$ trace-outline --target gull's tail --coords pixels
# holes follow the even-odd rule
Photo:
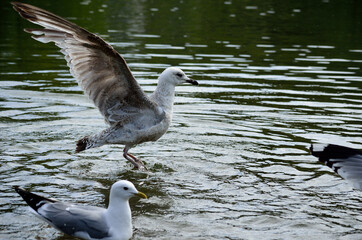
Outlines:
[[[95,135],[91,136],[87,136],[82,138],[77,141],[76,148],[75,152],[78,153],[88,149],[101,146],[105,144],[107,144],[106,143],[100,132],[100,134]]]
[[[106,129],[97,134],[89,136],[86,136],[78,140],[76,146],[76,153],[81,152],[88,149],[102,146],[106,144],[117,143],[121,143],[117,141],[112,140],[116,139],[117,131],[118,127],[112,127],[107,129]]]
[[[77,153],[85,150],[89,148],[87,148],[88,142],[88,136],[84,137],[82,139],[78,140],[76,146],[76,151],[75,149],[76,153]]]

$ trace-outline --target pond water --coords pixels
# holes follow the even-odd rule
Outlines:
[[[98,206],[107,206],[110,186],[119,179],[128,179],[149,196],[148,200],[131,199],[136,239],[362,239],[362,193],[351,188],[349,184],[311,156],[308,149],[311,143],[322,142],[362,148],[362,2],[354,0],[339,1],[329,0],[285,1],[270,0],[216,1],[107,0],[57,1],[33,0],[32,4],[47,9],[72,21],[101,36],[123,55],[144,90],[149,93],[155,89],[157,76],[168,66],[178,66],[199,83],[198,87],[185,85],[177,87],[172,125],[164,136],[156,142],[142,144],[129,151],[144,161],[150,170],[149,174],[132,170],[132,166],[122,158],[122,146],[106,146],[74,154],[76,139],[103,130],[106,126],[98,111],[83,93],[71,75],[62,56],[53,44],[42,44],[33,40],[23,29],[34,25],[22,19],[11,7],[8,1],[1,1],[0,76],[0,160],[0,239],[71,239],[33,217],[22,200],[12,189],[12,185],[18,185],[42,195],[65,201]]]

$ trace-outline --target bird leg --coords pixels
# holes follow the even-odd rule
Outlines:
[[[144,166],[143,162],[131,154],[128,153],[128,149],[129,150],[126,146],[123,151],[124,153],[123,152],[123,157],[125,158],[132,163],[135,167],[136,168],[139,170],[143,170],[144,169],[148,171],[148,169]]]

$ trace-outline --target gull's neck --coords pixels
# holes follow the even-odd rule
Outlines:
[[[110,227],[112,235],[118,239],[129,239],[132,235],[133,230],[132,229],[132,224],[131,211],[128,200],[123,199],[119,198],[112,198],[112,196],[111,195],[109,205],[105,213],[106,219],[107,222]]]
[[[167,113],[171,115],[173,106],[174,101],[175,89],[175,85],[172,84],[166,81],[160,76],[157,87],[153,94],[149,97],[153,100]]]

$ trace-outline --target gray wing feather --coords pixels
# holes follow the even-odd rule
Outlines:
[[[102,214],[105,209],[94,207],[76,206],[60,202],[53,203],[49,203],[45,205],[39,209],[38,213],[43,217],[47,219],[52,225],[68,235],[74,235],[78,232],[84,232],[88,233],[90,237],[95,238],[103,238],[108,236],[108,227],[104,219]]]
[[[349,157],[345,159],[330,159],[330,161],[333,165],[333,170],[337,172],[340,176],[347,180],[351,182],[354,187],[362,190],[362,155],[355,155]]]
[[[146,95],[142,90],[137,82],[134,78],[123,57],[101,38],[74,24],[54,14],[31,5],[20,3],[12,3],[16,11],[24,18],[36,24],[43,26],[45,29],[25,29],[25,31],[33,34],[33,38],[44,43],[53,42],[60,48],[65,57],[71,73],[77,80],[79,84],[85,92],[98,108],[108,123],[112,125],[120,121],[124,118],[136,117],[137,113],[141,115],[144,110],[152,111],[154,115],[158,116],[159,114],[157,107]],[[125,109],[119,113],[107,110],[119,104]],[[120,114],[127,114],[129,108],[135,109],[127,116],[116,116]]]
[[[141,129],[147,127],[151,127],[159,122],[165,117],[165,113],[162,109],[158,107],[154,109],[146,108],[141,109],[130,105],[122,101],[120,101],[112,107],[107,110],[108,114],[108,122],[114,122],[122,124],[120,125],[125,125],[128,123],[132,123],[136,129]]]
[[[347,180],[352,184],[354,188],[362,190],[362,151],[348,147],[331,144],[312,144],[311,148],[311,152],[314,156],[318,157],[320,161],[324,163],[331,168],[342,177]]]

